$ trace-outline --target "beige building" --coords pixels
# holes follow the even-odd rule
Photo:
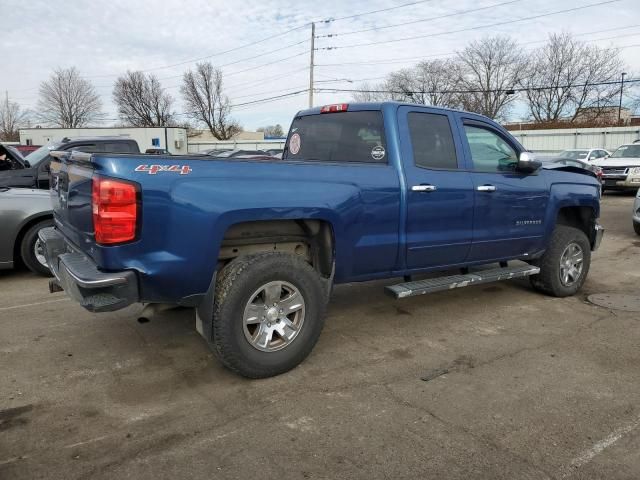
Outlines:
[[[611,106],[607,107],[589,107],[578,109],[574,123],[583,123],[596,122],[609,125],[616,124],[618,120],[619,110],[620,112],[620,119],[621,125],[629,125],[631,122],[631,110],[624,107],[620,109],[616,106]]]

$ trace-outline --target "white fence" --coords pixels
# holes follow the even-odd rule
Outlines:
[[[534,152],[544,154],[555,154],[567,149],[576,148],[603,148],[612,151],[622,144],[627,143],[640,139],[640,126],[630,127],[611,127],[543,130],[514,130],[510,131],[526,148]],[[238,141],[199,142],[189,141],[188,152],[195,153],[212,149],[236,149],[259,150],[274,148],[284,148],[285,140],[240,140]]]
[[[544,154],[555,154],[567,149],[578,148],[604,148],[610,151],[614,150],[620,145],[640,139],[640,126],[630,127],[611,127],[543,130],[514,130],[510,131],[524,147],[534,152]]]
[[[207,142],[196,142],[190,141],[188,147],[188,153],[196,153],[213,149],[217,150],[226,149],[264,150],[269,149],[284,148],[285,140],[250,140]]]

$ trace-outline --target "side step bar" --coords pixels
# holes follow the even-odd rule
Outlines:
[[[540,268],[527,264],[522,265],[490,269],[481,270],[466,274],[455,275],[432,278],[418,281],[413,281],[385,287],[386,293],[398,299],[403,298],[473,285],[493,282],[535,275],[540,272]]]

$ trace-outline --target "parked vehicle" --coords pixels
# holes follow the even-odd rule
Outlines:
[[[85,152],[116,153],[140,153],[137,141],[128,138],[118,137],[79,137],[77,138],[65,138],[58,142],[50,142],[25,157],[20,156],[15,158],[11,168],[4,170],[0,170],[0,186],[38,188],[49,189],[49,167],[51,160],[50,152],[53,150],[64,151],[76,150]]]
[[[636,195],[633,208],[632,219],[634,229],[636,234],[640,235],[640,188]]]
[[[217,151],[207,154],[218,158],[233,158],[242,157],[246,158],[249,156],[265,156],[268,154],[264,151],[260,150],[234,149],[236,150],[229,150],[221,152]]]
[[[266,153],[272,156],[280,158],[283,153],[284,149],[282,148],[271,148],[273,149],[269,149],[265,150]]]
[[[26,156],[41,147],[38,145],[16,145],[15,148],[24,156]]]
[[[49,284],[52,292],[62,288],[90,312],[117,310],[135,302],[173,304],[196,307],[196,328],[227,368],[252,379],[280,374],[296,366],[310,353],[321,332],[332,284],[405,276],[405,282],[386,288],[389,295],[399,298],[528,275],[534,288],[559,298],[577,293],[589,272],[591,252],[597,248],[604,232],[599,223],[599,183],[592,172],[572,167],[545,169],[505,129],[488,118],[472,113],[416,105],[389,102],[332,105],[299,112],[292,123],[282,160],[236,161],[232,158],[158,157],[150,167],[148,157],[54,152],[52,197],[57,227],[40,232],[56,279]],[[412,281],[414,275],[461,268],[460,274]]]
[[[0,216],[2,228],[0,230],[0,269],[12,268],[20,260],[33,272],[42,275],[51,275],[45,257],[42,243],[37,236],[41,229],[53,226],[53,215],[49,192],[35,189],[0,187]]]
[[[148,148],[150,149],[146,149],[144,153],[146,154],[161,155],[170,155],[172,154],[165,149],[159,148]]]
[[[592,163],[597,166],[601,167],[603,171],[603,190],[627,190],[638,189],[640,186],[640,144],[627,144],[621,146],[612,154],[607,158],[597,160]]]
[[[564,159],[579,160],[588,161],[588,162],[609,156],[610,152],[605,149],[601,148],[592,148],[588,149],[571,149],[565,150],[556,156],[550,158],[553,159]]]

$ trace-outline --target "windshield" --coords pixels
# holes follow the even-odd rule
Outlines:
[[[558,157],[562,158],[571,159],[586,159],[588,152],[588,150],[565,150],[558,155]]]
[[[624,145],[619,147],[611,156],[611,158],[640,158],[640,144],[635,144],[633,145]]]
[[[27,155],[26,159],[32,167],[36,166],[49,155],[49,153],[59,147],[62,144],[59,142],[49,142],[36,150]]]

